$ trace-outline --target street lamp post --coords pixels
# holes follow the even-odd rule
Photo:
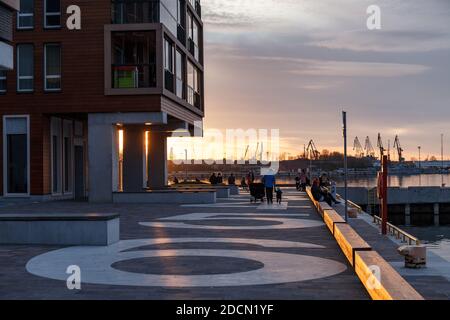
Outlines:
[[[422,172],[421,167],[421,148],[423,147],[419,146],[418,145],[419,157],[419,186],[421,186],[421,170]]]
[[[345,221],[348,222],[348,174],[347,153],[347,114],[344,110],[342,113],[343,121],[343,128],[344,148],[344,191],[345,211]]]

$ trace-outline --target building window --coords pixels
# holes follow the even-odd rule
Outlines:
[[[112,45],[113,49],[112,54],[112,83],[112,88],[143,88],[156,87],[156,45],[155,32],[149,31],[145,32],[112,32]]]
[[[189,52],[193,55],[196,60],[199,61],[200,57],[199,44],[199,29],[200,29],[199,25],[191,13],[188,13],[188,48]]]
[[[58,118],[51,118],[51,155],[52,189],[52,194],[61,194],[62,192],[61,183],[62,185],[61,166],[62,158],[61,145],[62,121]]]
[[[30,92],[34,90],[34,48],[32,44],[18,44],[17,47],[17,90],[20,92]]]
[[[201,104],[200,99],[200,76],[198,71],[196,67],[189,61],[188,60],[187,71],[187,77],[188,93],[187,95],[188,99],[188,103],[198,108],[200,108]]]
[[[30,29],[34,28],[34,0],[21,0],[20,3],[20,10],[17,14],[17,29]]]
[[[45,50],[44,54],[45,68],[44,66],[45,72],[44,76],[45,88],[46,91],[59,91],[61,88],[61,48],[59,44],[46,44],[44,48]]]
[[[63,191],[65,194],[72,193],[73,168],[72,163],[73,165],[73,141],[72,143],[73,137],[73,122],[69,120],[63,120],[63,161],[62,165],[63,171]]]
[[[3,119],[4,130],[3,137],[4,144],[3,146],[4,179],[4,189],[6,195],[29,195],[29,120],[28,116],[8,116]]]
[[[7,75],[6,71],[4,71],[0,70],[0,94],[2,94],[6,93],[7,87]]]
[[[45,28],[59,28],[61,25],[61,13],[60,0],[44,0],[44,13],[45,11],[44,24]]]
[[[114,24],[121,24],[144,23],[152,23],[159,22],[158,11],[159,5],[158,1],[150,0],[112,0],[112,19]]]
[[[185,69],[184,58],[183,54],[179,51],[177,49],[176,54],[176,93],[179,98],[184,99],[185,95],[184,94],[184,81]]]
[[[174,93],[174,62],[175,64],[174,57],[174,47],[172,43],[166,39],[164,41],[164,59],[165,81],[165,88],[170,91]]]

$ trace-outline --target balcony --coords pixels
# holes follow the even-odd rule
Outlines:
[[[174,74],[170,71],[166,69],[165,72],[165,89],[171,91],[173,94],[174,92]]]
[[[121,0],[112,0],[112,24],[121,24],[144,23],[155,23],[159,22],[159,7],[160,9],[159,1],[153,0],[155,1],[137,0],[133,1]]]
[[[188,103],[195,107],[199,109],[201,109],[201,97],[199,93],[195,91],[192,87],[188,86],[187,90],[188,94]]]
[[[156,64],[141,64],[139,65],[112,65],[112,88],[118,88],[122,89],[127,88],[143,88],[156,87]]]

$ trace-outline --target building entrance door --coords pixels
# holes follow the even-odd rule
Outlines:
[[[74,157],[75,180],[75,199],[77,200],[81,200],[85,199],[85,181],[84,158],[84,150],[83,146],[75,146],[74,149],[75,152]]]

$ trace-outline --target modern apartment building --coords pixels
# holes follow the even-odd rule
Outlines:
[[[93,202],[111,202],[115,193],[128,192],[140,192],[164,188],[167,184],[167,138],[176,130],[194,131],[194,125],[204,117],[203,62],[203,29],[200,0],[20,0],[20,10],[13,20],[13,29],[15,70],[7,72],[3,80],[4,88],[0,95],[1,137],[0,178],[3,182],[0,187],[1,196],[41,200],[78,199],[88,198]]]
[[[5,71],[13,68],[13,48],[12,44],[13,30],[13,16],[16,11],[19,10],[19,0],[0,0],[0,93],[4,91],[6,83],[5,80]]]

